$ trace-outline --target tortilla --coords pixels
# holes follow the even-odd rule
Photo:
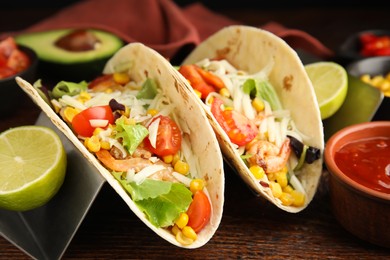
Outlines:
[[[303,207],[283,206],[281,201],[273,196],[269,188],[263,187],[254,177],[233,146],[228,137],[218,123],[208,107],[198,98],[202,104],[216,133],[226,161],[233,166],[245,182],[257,193],[287,212],[295,213],[305,209],[315,195],[320,179],[322,171],[322,154],[324,147],[323,128],[318,105],[313,87],[297,54],[289,45],[280,38],[269,32],[257,28],[246,26],[231,26],[223,29],[211,36],[195,48],[181,64],[193,64],[207,58],[225,59],[236,68],[251,74],[258,72],[269,64],[273,63],[268,80],[274,87],[284,108],[290,110],[291,116],[299,130],[307,137],[305,144],[321,149],[321,158],[310,164],[305,164],[298,177],[303,186],[307,196]],[[191,88],[188,82],[187,87]]]
[[[17,78],[17,82],[20,86],[33,100],[51,120],[57,128],[63,132],[74,145],[107,181],[135,214],[151,229],[162,238],[179,247],[192,248],[198,248],[208,242],[216,231],[221,221],[224,201],[224,183],[223,158],[215,135],[202,108],[193,96],[184,86],[183,79],[177,75],[169,62],[153,50],[139,43],[133,43],[127,45],[118,51],[107,63],[104,70],[105,74],[120,70],[126,69],[131,78],[143,82],[147,77],[155,80],[162,90],[175,106],[174,111],[184,135],[190,140],[192,152],[196,155],[196,159],[200,169],[197,177],[207,181],[207,190],[211,203],[211,217],[209,222],[200,232],[195,242],[188,246],[184,246],[178,242],[169,230],[156,227],[149,222],[145,215],[136,205],[122,186],[113,176],[83,144],[72,131],[71,129],[40,96],[33,86],[21,78]]]

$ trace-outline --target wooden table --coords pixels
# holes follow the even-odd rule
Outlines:
[[[105,185],[70,244],[63,259],[107,259],[152,258],[205,259],[213,258],[224,259],[240,259],[253,258],[282,259],[286,258],[323,259],[327,258],[336,259],[385,259],[390,257],[390,250],[369,244],[353,236],[341,227],[332,214],[325,182],[308,208],[297,214],[285,213],[264,200],[255,196],[234,172],[226,166],[226,180],[224,214],[219,229],[207,245],[195,250],[178,249],[162,239],[144,225],[115,193],[109,185]],[[270,21],[276,21],[288,27],[303,30],[317,38],[330,48],[336,50],[349,34],[366,29],[389,29],[388,10],[384,8],[332,8],[256,9],[232,9],[218,10],[223,14],[249,25],[261,25]],[[0,10],[0,31],[19,30],[53,13],[56,8],[36,8],[34,9],[18,9]],[[20,125],[33,124],[41,111],[26,97],[15,109],[13,114],[0,120],[0,131]],[[0,259],[27,259],[28,257],[4,238],[0,237]]]

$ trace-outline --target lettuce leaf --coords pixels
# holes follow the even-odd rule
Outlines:
[[[261,81],[254,79],[248,79],[244,82],[243,87],[243,91],[247,94],[251,95],[251,97],[255,97],[253,96],[259,97],[269,103],[273,111],[282,109],[282,106],[277,94],[272,85],[267,81]]]
[[[78,94],[82,91],[86,91],[88,86],[88,82],[84,81],[78,83],[63,81],[61,81],[55,85],[52,91],[53,98],[60,98],[64,95],[66,95],[73,96]]]
[[[171,226],[181,213],[187,211],[188,208],[192,200],[192,193],[183,183],[174,183],[156,180],[146,179],[145,181],[138,185],[134,182],[128,182],[124,179],[122,179],[122,173],[118,172],[113,172],[114,176],[128,192],[133,200],[141,210],[145,213],[152,224],[157,227],[164,227]]]
[[[139,99],[153,99],[156,95],[158,93],[157,88],[157,84],[153,79],[147,78],[145,82],[143,84],[141,90],[137,93],[136,98]]]
[[[116,132],[117,132],[115,136],[116,139],[122,139],[123,146],[127,149],[130,155],[132,155],[136,149],[141,143],[145,137],[149,134],[149,132],[146,127],[143,126],[139,124],[126,124],[125,120],[126,119],[121,117],[117,119],[115,123],[116,125]]]

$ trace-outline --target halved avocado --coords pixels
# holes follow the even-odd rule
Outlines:
[[[55,30],[22,34],[15,37],[17,43],[31,48],[36,52],[40,60],[39,71],[42,76],[55,80],[70,80],[74,81],[83,80],[89,80],[101,73],[105,64],[112,55],[124,45],[124,42],[117,36],[111,33],[104,31],[92,29],[60,29]],[[83,43],[79,45],[80,37],[74,37],[74,35],[80,36],[82,33]],[[74,44],[68,42],[69,40],[75,42],[76,46],[74,49]],[[87,46],[85,46],[85,42],[88,42]]]

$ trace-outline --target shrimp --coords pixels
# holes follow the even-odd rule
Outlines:
[[[280,149],[272,143],[264,140],[260,140],[250,143],[246,153],[253,155],[248,160],[251,165],[258,165],[263,168],[266,173],[278,172],[283,169],[287,162],[289,158],[291,150],[289,145],[290,141],[288,137],[283,143]]]

